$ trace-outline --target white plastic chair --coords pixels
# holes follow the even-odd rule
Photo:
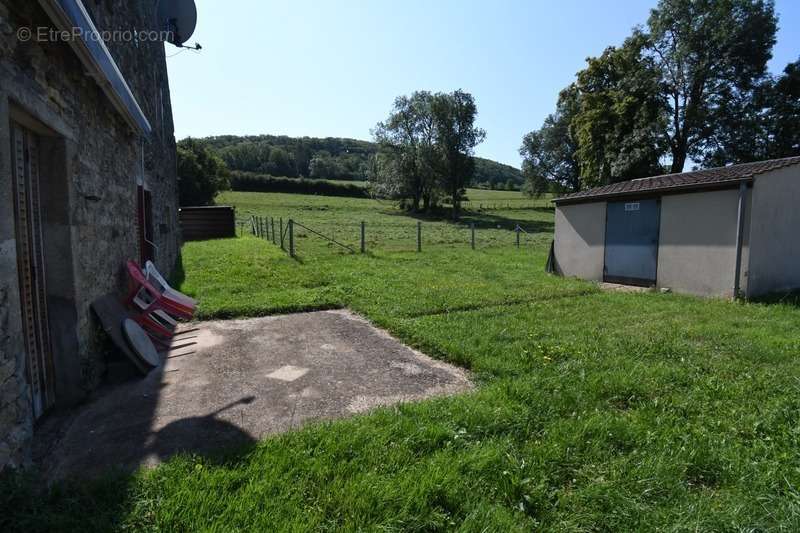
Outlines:
[[[194,299],[172,288],[166,281],[156,268],[154,264],[148,260],[145,264],[145,274],[147,278],[156,288],[172,299],[193,309],[196,307],[198,302]]]

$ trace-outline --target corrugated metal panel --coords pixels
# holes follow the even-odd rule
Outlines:
[[[180,209],[179,216],[183,239],[187,241],[234,237],[236,236],[235,213],[234,208],[229,206],[216,206],[214,207],[185,207]]]

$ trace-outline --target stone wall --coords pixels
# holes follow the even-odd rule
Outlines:
[[[0,466],[24,464],[34,427],[25,367],[25,350],[21,323],[11,176],[9,113],[23,113],[52,130],[54,136],[40,151],[51,171],[48,180],[63,172],[60,182],[42,185],[51,212],[63,212],[61,219],[52,214],[48,235],[60,240],[49,245],[64,261],[46,261],[47,278],[59,281],[48,294],[48,309],[52,300],[65,308],[56,336],[60,349],[53,351],[57,378],[56,409],[77,402],[100,383],[104,372],[103,340],[89,306],[94,299],[109,292],[123,295],[126,285],[124,260],[139,258],[136,200],[138,183],[152,191],[154,236],[157,266],[165,273],[172,271],[179,253],[175,145],[164,46],[157,42],[110,42],[106,44],[154,131],[145,140],[126,123],[66,42],[19,41],[17,29],[53,26],[42,8],[34,0],[0,0]],[[83,0],[99,30],[154,29],[154,2],[148,0]]]

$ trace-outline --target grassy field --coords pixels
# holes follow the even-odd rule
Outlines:
[[[202,317],[252,316],[296,310],[348,306],[428,354],[470,369],[479,387],[474,393],[380,410],[345,421],[318,424],[216,457],[181,456],[153,471],[61,486],[38,495],[21,479],[1,487],[0,530],[108,530],[112,529],[250,531],[366,530],[381,531],[624,531],[645,530],[694,531],[796,531],[800,526],[800,310],[795,303],[773,304],[737,303],[658,293],[630,294],[602,292],[593,284],[551,276],[542,271],[552,231],[552,211],[543,205],[540,209],[495,211],[472,215],[475,221],[519,220],[539,232],[517,250],[508,224],[485,230],[487,240],[474,252],[462,242],[438,242],[418,254],[398,246],[377,247],[368,255],[343,254],[324,245],[300,244],[300,261],[291,260],[278,247],[253,237],[186,244],[182,289],[200,299]],[[365,218],[369,225],[416,223],[375,201],[257,194],[228,194],[223,200],[235,204],[240,213],[296,217],[332,227]],[[444,233],[463,231],[463,226],[426,220]],[[385,241],[400,243],[405,237],[387,233]]]
[[[521,243],[538,247],[549,245],[553,228],[553,209],[548,199],[528,200],[533,205],[528,209],[509,208],[468,212],[458,224],[439,217],[421,215],[415,218],[409,217],[397,210],[394,203],[386,201],[320,196],[234,192],[227,192],[220,196],[219,203],[237,206],[236,217],[243,224],[253,215],[273,218],[279,233],[279,219],[286,222],[289,218],[349,246],[358,248],[360,240],[360,227],[362,220],[366,225],[366,242],[368,250],[416,251],[417,221],[423,222],[423,248],[449,246],[462,249],[470,246],[470,223],[476,226],[476,248],[515,245],[516,237],[513,231],[517,224],[528,233],[521,233]],[[296,247],[301,258],[332,253],[347,254],[347,250],[313,236],[310,231],[298,226],[296,234]],[[501,197],[515,194],[522,199],[521,193],[489,191],[479,191],[483,193],[497,193]]]

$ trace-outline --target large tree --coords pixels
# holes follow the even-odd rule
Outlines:
[[[578,110],[577,89],[572,85],[560,93],[555,112],[546,118],[541,128],[524,136],[520,153],[523,159],[522,170],[525,180],[524,191],[533,196],[538,196],[551,189],[551,184],[556,184],[561,188],[573,191],[579,190],[581,185],[580,174],[580,166],[575,156],[578,149],[577,139],[573,135],[571,124]]]
[[[221,191],[229,188],[229,173],[224,161],[204,144],[192,138],[187,138],[179,142],[177,146],[177,167],[179,191],[179,202],[181,206],[199,206],[212,205],[217,194]]]
[[[782,76],[777,79],[771,89],[769,98],[770,104],[767,115],[770,146],[769,157],[783,157],[800,155],[800,58],[785,68]]]
[[[774,44],[777,22],[771,0],[661,0],[649,17],[646,27],[638,28],[621,46],[608,48],[600,57],[587,59],[587,66],[568,90],[576,92],[576,106],[569,119],[559,110],[545,121],[543,128],[527,135],[523,141],[524,166],[536,173],[533,190],[542,190],[547,181],[564,182],[562,169],[579,168],[581,188],[662,172],[661,160],[667,160],[670,172],[682,172],[688,159],[708,164],[724,164],[790,153],[797,121],[792,119],[797,105],[792,88],[798,73],[789,66],[781,81],[773,83],[765,70]]]
[[[661,0],[648,19],[646,37],[649,42],[649,53],[660,73],[662,93],[666,101],[669,119],[663,133],[669,145],[672,172],[682,172],[688,158],[701,158],[718,126],[729,118],[727,103],[732,94],[746,94],[764,78],[775,40],[777,21],[772,0]]]
[[[393,195],[397,197],[410,199],[411,207],[414,211],[419,211],[421,203],[426,211],[434,200],[435,181],[432,169],[435,152],[433,145],[435,141],[432,109],[433,95],[426,91],[418,91],[409,96],[401,96],[395,99],[392,111],[386,121],[379,123],[373,131],[373,135],[381,148],[381,155],[377,171],[373,176],[377,188],[386,191],[391,190]]]
[[[474,149],[485,137],[485,132],[474,125],[477,109],[474,99],[469,93],[459,90],[450,93],[434,93],[420,91],[396,99],[391,113],[387,120],[378,124],[372,133],[381,146],[381,155],[369,166],[373,190],[409,202],[409,207],[415,211],[421,208],[426,211],[433,207],[441,195],[447,196],[453,205],[453,217],[457,219],[465,189],[470,183],[475,172]]]
[[[466,188],[471,182],[475,171],[474,148],[485,139],[485,131],[475,126],[475,120],[477,116],[477,108],[473,95],[457,89],[452,94],[438,93],[433,98],[431,108],[435,131],[436,148],[439,154],[437,168],[441,186],[450,199],[452,207],[452,216],[455,221],[460,217],[461,202]]]
[[[788,65],[781,76],[768,78],[748,92],[732,92],[725,104],[726,108],[725,119],[720,122],[709,143],[702,160],[703,166],[720,166],[731,163],[738,163],[800,155],[800,60]]]
[[[619,47],[609,47],[599,58],[589,58],[587,67],[579,73],[576,88],[577,109],[570,125],[578,146],[576,154],[584,184],[592,186],[657,174],[661,169],[659,158],[667,146],[660,133],[664,131],[666,106],[659,92],[660,84],[657,68],[646,54],[647,40],[640,34],[636,34]]]

